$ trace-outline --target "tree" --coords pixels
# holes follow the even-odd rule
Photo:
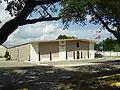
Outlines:
[[[84,25],[82,26],[86,25],[87,20],[87,16],[90,16],[91,17],[89,21],[91,23],[96,25],[97,24],[102,25],[103,29],[106,29],[116,37],[119,42],[120,40],[120,8],[119,10],[120,6],[120,0],[63,0],[61,4],[63,6],[63,10],[62,8],[60,15],[62,17],[62,21],[65,26],[65,28],[68,28],[71,23],[75,24]]]
[[[57,16],[52,16],[52,13],[56,12],[57,10],[55,6],[55,3],[61,1],[59,0],[3,0],[8,3],[6,10],[10,12],[9,13],[10,15],[15,17],[16,18],[12,19],[4,24],[0,29],[0,45],[5,41],[6,41],[8,36],[20,26],[22,26],[28,24],[33,24],[37,22],[48,21],[57,20],[61,18]],[[35,12],[39,13],[39,18],[34,18],[34,14]],[[31,17],[32,17],[32,19],[28,18]]]
[[[114,47],[114,50],[112,51],[119,52],[120,52],[120,45],[118,44],[117,43]]]
[[[60,35],[57,37],[57,41],[59,39],[78,39],[76,37],[72,36]]]
[[[104,50],[107,51],[113,51],[114,50],[114,46],[117,44],[115,39],[114,39],[111,37],[107,38],[105,41],[104,39],[102,43],[103,43]]]
[[[120,51],[120,42],[119,42],[115,39],[114,39],[111,37],[110,37],[106,39],[101,42],[100,42],[97,44],[95,44],[95,50],[102,51],[102,50],[107,51],[113,51],[117,52]]]

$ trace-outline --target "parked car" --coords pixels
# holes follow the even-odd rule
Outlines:
[[[95,53],[95,58],[103,58],[105,56],[99,53]]]

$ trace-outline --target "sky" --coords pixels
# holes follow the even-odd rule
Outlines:
[[[99,39],[95,39],[95,37],[99,34],[96,34],[96,31],[99,31],[101,27],[102,26],[96,25],[95,25],[87,23],[87,25],[83,27],[78,25],[71,25],[68,29],[64,30],[63,29],[63,25],[60,20],[58,21],[41,22],[40,22],[33,24],[32,24],[21,26],[16,30],[8,37],[7,41],[5,41],[3,45],[8,46],[6,47],[14,46],[16,45],[25,43],[33,41],[46,40],[55,40],[59,35],[63,35],[74,36],[81,39],[87,39],[99,41],[103,40],[107,38],[111,35],[108,31],[104,30],[102,30],[101,34],[100,32],[101,38]],[[13,17],[10,16],[9,13],[4,10],[6,6],[6,5],[3,1],[1,5],[0,3],[0,19],[2,22],[1,24],[0,22],[0,27],[2,27],[2,25],[5,25],[3,24],[13,18]],[[90,19],[89,15],[88,17],[88,21]]]

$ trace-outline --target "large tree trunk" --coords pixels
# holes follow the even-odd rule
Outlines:
[[[0,29],[0,45],[4,43],[7,39],[9,35],[15,31],[18,27],[22,25],[22,24],[26,19],[28,16],[32,11],[32,9],[36,6],[33,4],[29,4],[27,3],[19,15],[13,19],[5,23]]]
[[[0,29],[0,45],[4,43],[7,39],[10,34],[12,33],[18,28],[19,24],[17,23],[19,23],[17,19],[15,19],[17,18],[13,19],[5,23]]]

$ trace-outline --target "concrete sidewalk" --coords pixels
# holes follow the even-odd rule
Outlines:
[[[9,67],[24,67],[37,66],[37,64],[33,63],[28,63],[23,61],[11,60],[7,61],[4,60],[0,61],[0,68]]]
[[[43,65],[54,66],[58,66],[62,67],[67,66],[79,66],[92,65],[97,65],[103,63],[101,62],[114,61],[118,60],[119,62],[120,59],[106,59],[102,58],[100,59],[86,60],[73,60],[59,61],[54,61],[42,62],[38,62],[38,65]]]
[[[113,61],[118,60],[119,62],[120,59],[107,59],[101,58],[103,59],[99,59],[87,60],[71,60],[61,61],[63,60],[59,61],[55,61],[41,62],[37,62],[23,61],[11,60],[7,61],[3,60],[0,61],[0,67],[22,67],[37,66],[56,66],[60,67],[71,66],[80,66],[93,65],[97,65],[103,63],[101,62]]]

